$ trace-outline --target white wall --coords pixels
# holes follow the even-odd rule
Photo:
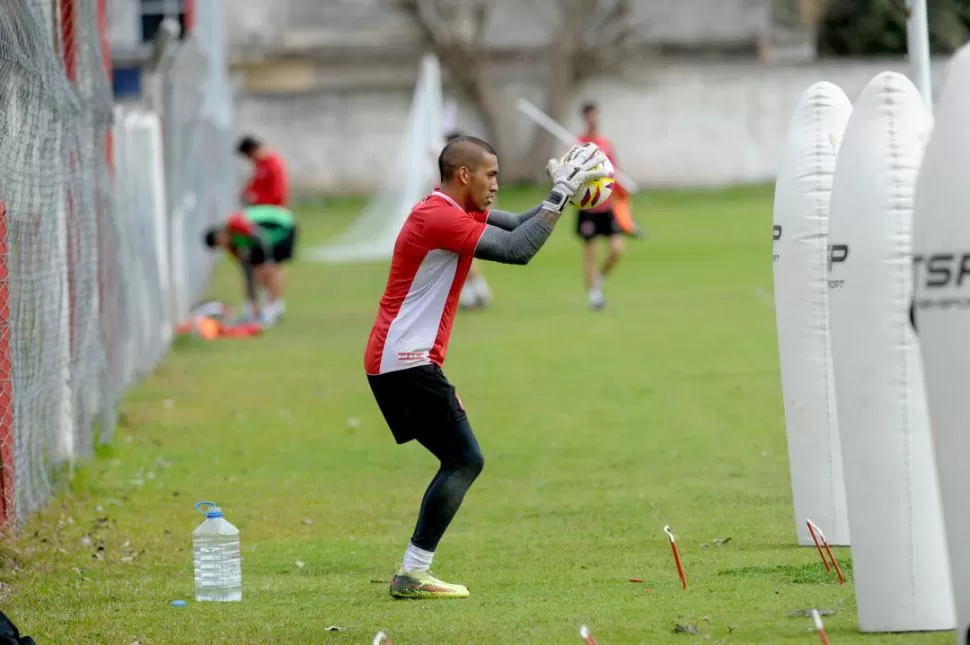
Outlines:
[[[107,0],[107,37],[111,47],[129,50],[138,47],[141,43],[140,13],[137,0]]]
[[[587,87],[575,100],[567,126],[576,131],[580,125],[578,106],[589,97],[600,102],[604,132],[615,141],[622,166],[638,181],[648,186],[701,186],[773,180],[792,111],[801,93],[817,80],[828,80],[842,87],[853,101],[872,76],[887,68],[906,72],[906,64],[900,61],[771,66],[749,63],[727,64],[671,64],[638,73],[635,78],[611,79]],[[242,96],[237,117],[238,129],[259,134],[286,156],[296,191],[371,192],[384,176],[407,117],[411,90],[332,88],[304,96],[272,97]],[[518,95],[534,96],[534,86],[525,80],[501,88],[510,105]],[[458,125],[472,133],[483,134],[469,106],[462,106]],[[938,62],[934,68],[934,89],[939,92],[944,67]],[[523,144],[529,122],[522,117]]]
[[[395,9],[385,0],[231,0],[231,10],[226,14],[231,43],[236,46],[251,44],[313,43],[319,45],[415,42],[420,36],[407,15]],[[632,0],[632,17],[646,41],[693,44],[716,40],[724,42],[750,41],[771,29],[772,0]],[[484,40],[491,47],[517,47],[545,42],[553,30],[558,15],[552,0],[527,1],[519,0],[490,0],[490,18]]]

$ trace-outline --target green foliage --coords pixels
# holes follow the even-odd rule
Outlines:
[[[896,55],[905,55],[907,48],[907,15],[906,0],[829,0],[817,32],[818,53],[823,56],[850,57]],[[932,54],[950,54],[970,39],[970,0],[928,0],[928,12],[930,47]]]

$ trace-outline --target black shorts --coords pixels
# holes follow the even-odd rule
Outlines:
[[[601,212],[594,212],[583,210],[578,211],[576,234],[585,241],[589,241],[598,236],[609,237],[623,233],[616,221],[612,209]]]
[[[455,432],[461,423],[467,421],[466,413],[454,387],[450,384],[439,365],[421,365],[415,367],[383,374],[367,376],[372,391],[380,409],[397,443],[402,444],[425,435]]]
[[[258,266],[265,263],[269,260],[275,263],[283,263],[292,259],[294,254],[297,232],[297,228],[294,227],[281,239],[269,249],[269,254],[261,245],[256,245],[251,249],[250,256],[250,263],[254,266]]]

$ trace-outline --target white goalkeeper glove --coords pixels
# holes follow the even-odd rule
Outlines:
[[[558,213],[562,212],[570,198],[587,182],[606,177],[610,174],[605,168],[594,169],[608,159],[599,147],[591,143],[574,145],[564,157],[571,157],[570,161],[562,162],[551,158],[545,167],[554,185],[542,205],[543,209]]]

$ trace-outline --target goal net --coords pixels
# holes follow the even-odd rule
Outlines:
[[[383,175],[386,180],[358,218],[344,231],[328,243],[311,251],[308,255],[315,260],[335,263],[344,262],[384,260],[391,257],[396,238],[412,207],[434,187],[437,176],[437,155],[443,143],[443,109],[440,70],[437,58],[429,54],[423,58],[414,92],[406,131],[391,162],[394,170],[386,169]]]

